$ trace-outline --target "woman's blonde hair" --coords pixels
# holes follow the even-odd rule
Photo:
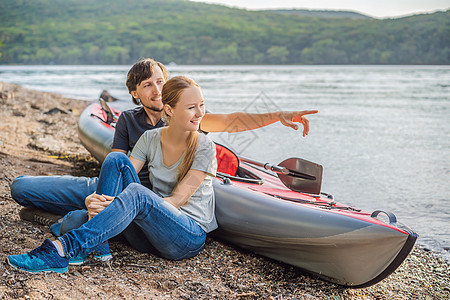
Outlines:
[[[176,106],[179,101],[181,95],[184,90],[190,87],[200,87],[195,81],[191,79],[184,76],[176,76],[167,81],[164,85],[162,91],[162,102],[164,105],[168,105],[173,108]],[[190,169],[193,163],[194,155],[198,145],[198,131],[193,131],[189,133],[186,143],[186,153],[184,157],[182,162],[178,168],[178,177],[177,175],[178,182],[182,180],[186,175]],[[163,116],[166,121],[170,122],[170,118],[163,109]]]

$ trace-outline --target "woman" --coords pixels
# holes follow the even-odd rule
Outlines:
[[[170,79],[163,87],[162,100],[164,107],[164,114],[169,124],[167,127],[155,129],[144,133],[135,146],[129,159],[124,153],[114,152],[109,154],[103,163],[97,187],[97,194],[116,197],[108,206],[82,226],[67,233],[52,242],[48,239],[39,247],[26,254],[8,256],[8,261],[11,266],[30,272],[52,271],[57,272],[68,272],[69,259],[95,248],[121,232],[132,222],[139,226],[146,240],[142,243],[154,248],[161,257],[178,260],[194,256],[203,248],[207,233],[218,227],[213,213],[215,204],[212,183],[216,171],[215,146],[206,136],[197,132],[201,120],[205,113],[204,100],[199,86],[193,80],[180,76]],[[153,188],[149,190],[141,185],[137,174],[147,161],[150,175],[149,175]]]

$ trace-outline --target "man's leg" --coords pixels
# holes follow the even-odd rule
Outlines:
[[[37,208],[60,215],[64,215],[73,210],[85,209],[85,198],[96,190],[98,178],[77,177],[66,175],[64,176],[21,176],[16,178],[11,185],[11,194],[13,199],[19,204],[26,207]]]

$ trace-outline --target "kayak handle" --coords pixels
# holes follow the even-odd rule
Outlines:
[[[377,210],[373,212],[372,212],[371,216],[372,218],[376,218],[379,214],[379,213],[383,213],[387,215],[389,219],[389,224],[395,224],[397,223],[397,219],[395,215],[394,214],[390,212],[386,212],[381,210]]]

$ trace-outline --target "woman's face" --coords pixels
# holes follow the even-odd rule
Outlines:
[[[162,111],[163,107],[161,100],[161,94],[162,88],[165,82],[164,76],[162,70],[158,65],[153,65],[153,73],[151,77],[142,81],[138,86],[137,84],[136,90],[131,92],[133,97],[140,100],[143,105],[155,111]]]
[[[201,121],[205,113],[204,99],[200,88],[196,86],[191,86],[191,87],[184,89],[180,96],[178,103],[173,108],[167,105],[166,113],[170,116],[170,126],[176,126],[181,128],[187,131],[194,131],[198,130]]]

